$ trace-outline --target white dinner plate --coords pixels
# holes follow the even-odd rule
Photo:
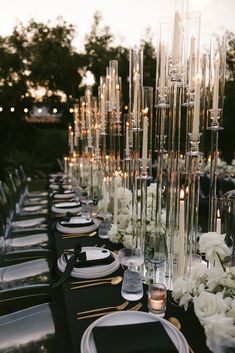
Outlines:
[[[71,217],[69,222],[62,221],[61,222],[57,222],[56,227],[58,231],[69,234],[71,233],[75,233],[75,232],[79,234],[92,232],[98,229],[100,223],[96,220],[93,219],[93,223],[94,224],[85,226],[86,222],[87,223],[89,224],[91,221],[91,219],[87,219],[79,216],[73,216],[75,217]],[[68,223],[75,225],[73,227],[67,226],[65,224]],[[63,222],[65,223],[64,225]]]
[[[63,213],[70,212],[77,213],[81,211],[82,207],[80,202],[72,201],[68,202],[64,202],[58,203],[53,204],[51,209],[53,213],[65,214]]]
[[[36,218],[32,219],[19,221],[14,222],[13,225],[14,228],[23,228],[32,227],[42,224],[47,219],[43,218]]]
[[[100,318],[95,321],[90,325],[88,327],[84,333],[81,342],[81,353],[97,353],[96,347],[92,331],[95,326],[110,326],[132,324],[159,321],[161,322],[167,333],[170,338],[175,345],[179,353],[189,353],[188,346],[185,338],[182,333],[173,326],[173,325],[163,318],[162,318],[151,313],[130,311],[124,311],[120,312],[117,312],[106,315]],[[157,331],[156,333],[156,340],[157,338]]]
[[[64,193],[57,193],[57,191],[54,195],[53,193],[53,198],[56,199],[67,199],[71,198],[75,196],[75,191],[73,190],[65,190]]]
[[[33,206],[27,206],[23,207],[23,210],[27,212],[34,212],[38,211],[42,209],[42,206],[40,205],[37,205]]]
[[[80,268],[74,268],[71,273],[70,276],[72,277],[86,279],[90,279],[102,277],[108,275],[112,273],[118,269],[120,265],[117,255],[113,253],[110,251],[114,258],[114,260],[112,263],[105,265],[100,265],[88,267]],[[60,271],[64,272],[66,266],[66,262],[64,260],[63,255],[59,257],[57,261],[57,265]],[[82,247],[82,251],[89,251],[96,250],[94,251],[100,250],[104,250],[103,248],[95,247]]]

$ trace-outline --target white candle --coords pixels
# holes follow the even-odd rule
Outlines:
[[[116,103],[117,101],[116,107],[116,111],[119,116],[120,110],[120,93],[119,84],[117,84],[116,87]]]
[[[214,81],[213,98],[213,110],[217,110],[218,108],[219,90],[219,77],[220,61],[220,57],[219,52],[217,52],[215,62],[215,70]]]
[[[165,44],[163,43],[161,44],[160,59],[161,57],[160,66],[160,95],[163,96],[164,96],[165,90]]]
[[[148,109],[147,107],[144,111],[143,126],[143,133],[142,150],[142,164],[143,168],[145,168],[147,167],[148,153],[148,119],[147,112],[148,114]]]
[[[70,152],[73,153],[74,149],[74,134],[72,130],[70,133]]]
[[[101,94],[101,128],[104,132],[105,128],[105,101],[104,94]]]
[[[106,176],[105,178],[104,176],[102,186],[102,191],[101,189],[102,192],[102,196],[104,200],[106,197],[106,191],[107,193],[106,186]]]
[[[175,66],[179,64],[180,56],[181,35],[181,19],[180,15],[178,11],[175,12],[174,21],[174,29],[173,36],[172,55],[172,65]]]
[[[199,131],[200,113],[200,95],[201,81],[199,76],[198,76],[195,81],[195,92],[194,109],[193,122],[192,131],[192,135],[191,137],[193,141],[198,141],[199,139]]]
[[[68,158],[66,157],[64,157],[64,173],[67,174],[68,172]]]
[[[190,62],[190,66],[189,81],[189,86],[190,88],[193,87],[195,77],[196,65],[196,38],[193,36],[191,36],[190,45],[190,59],[189,57]]]
[[[91,141],[91,113],[89,109],[87,112],[88,127],[88,143],[90,147]]]
[[[113,224],[117,224],[118,208],[118,197],[117,193],[118,185],[118,179],[117,172],[115,173],[114,184],[114,194],[113,196],[114,200],[113,217]]]
[[[130,123],[126,122],[126,155],[128,158],[129,154],[129,124]]]
[[[85,129],[85,102],[82,103],[81,116],[81,121],[82,129]]]
[[[138,126],[137,125],[138,117],[138,96],[140,81],[140,74],[137,72],[135,72],[134,77],[134,96],[133,109],[133,113],[134,127]]]
[[[185,245],[184,247],[185,239],[185,209],[184,196],[184,192],[182,189],[180,192],[180,198],[179,217],[179,230],[178,249],[178,276],[183,276],[184,278],[185,258]]]
[[[219,209],[217,211],[216,226],[216,233],[221,235],[221,219]]]
[[[99,135],[100,137],[99,128],[97,124],[96,125],[95,129],[96,127],[96,153],[99,153]]]

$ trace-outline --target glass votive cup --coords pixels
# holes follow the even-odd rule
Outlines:
[[[159,316],[165,316],[166,307],[167,299],[167,289],[165,285],[161,283],[153,283],[155,284],[150,284],[148,290],[148,306],[149,312],[150,312]]]

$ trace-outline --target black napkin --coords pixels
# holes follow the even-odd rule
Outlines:
[[[69,212],[67,212],[65,218],[63,220],[59,221],[59,224],[62,226],[74,228],[81,227],[86,227],[90,226],[94,224],[94,220],[93,222],[92,218],[90,222],[80,223],[69,223],[70,219],[75,215]]]
[[[75,268],[79,268],[96,266],[101,265],[107,265],[111,263],[115,260],[114,256],[110,253],[110,255],[104,258],[99,259],[87,260],[86,258],[86,254],[85,252],[80,254],[84,254],[81,258],[81,256],[77,258],[78,260],[74,265]],[[69,254],[72,254],[73,257],[74,252],[65,252],[63,255],[66,263],[67,262],[68,263],[70,259],[68,257]],[[109,250],[103,249],[102,252],[106,252]]]
[[[54,207],[60,209],[67,209],[67,208],[71,209],[76,208],[81,206],[81,202],[79,201],[78,203],[77,201],[75,205],[71,205],[63,206],[65,205],[60,206],[60,204],[54,204]]]
[[[153,322],[149,322],[133,324],[113,326],[97,326],[93,328],[93,334],[96,346],[97,353],[155,353],[178,353],[178,351],[165,330],[162,324],[158,320]]]
[[[75,245],[74,250],[72,253],[72,256],[68,259],[67,260],[67,264],[63,274],[59,280],[59,281],[55,283],[52,287],[53,288],[55,288],[62,284],[70,275],[72,271],[77,260],[78,258],[81,262],[86,260],[86,253],[84,252],[81,253],[82,245],[79,243]]]

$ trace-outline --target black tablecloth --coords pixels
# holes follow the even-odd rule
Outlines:
[[[62,286],[63,295],[68,328],[70,334],[71,350],[74,353],[80,353],[80,344],[82,336],[85,330],[96,318],[81,320],[76,320],[76,313],[100,307],[115,306],[125,302],[121,295],[121,284],[115,286],[109,285],[105,285],[80,289],[72,291],[70,282],[77,280],[73,278],[69,278]],[[193,306],[192,304],[186,312],[183,308],[173,306],[168,299],[165,318],[173,316],[179,319],[182,326],[181,330],[184,335],[195,352],[196,353],[210,353],[210,350],[206,346],[206,340],[204,331],[194,313]],[[74,248],[75,244],[79,242],[84,246],[100,246],[106,243],[106,247],[112,250],[118,249],[117,244],[114,244],[105,239],[101,239],[97,236],[91,238],[87,237],[74,239],[61,239],[61,233],[54,229],[54,236],[58,258],[64,250]],[[147,304],[147,286],[144,284],[144,297],[140,300],[143,304],[141,311],[148,311]],[[123,274],[123,270],[121,267],[111,275],[114,276]],[[132,307],[137,302],[131,302],[126,309]],[[172,294],[168,291],[168,298]]]

